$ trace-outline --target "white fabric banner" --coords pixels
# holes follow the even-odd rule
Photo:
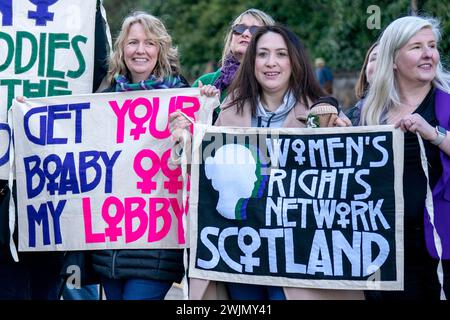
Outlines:
[[[213,109],[219,104],[218,99],[201,96],[199,88],[189,88],[100,94],[28,99],[23,103],[14,102],[12,109],[15,144],[15,161],[18,199],[19,251],[35,251],[140,248],[177,248],[186,246],[186,237],[182,221],[186,212],[182,199],[183,186],[180,166],[170,166],[168,162],[173,144],[168,126],[168,115],[176,110],[182,110],[185,114],[201,123],[211,123]]]
[[[8,179],[8,155],[9,135],[3,126],[7,121],[7,110],[11,105],[13,98],[19,96],[38,97],[88,93],[92,92],[94,57],[96,1],[76,0],[30,1],[24,0],[5,0],[0,2],[0,141],[0,179]]]

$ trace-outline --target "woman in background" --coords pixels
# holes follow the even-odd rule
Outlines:
[[[275,23],[272,17],[260,10],[251,8],[240,14],[233,22],[225,38],[224,46],[221,61],[221,67],[215,72],[205,74],[201,76],[194,82],[193,87],[197,87],[203,85],[213,85],[220,90],[220,103],[224,100],[227,95],[229,86],[235,77],[237,71],[253,35],[260,26],[272,25]],[[220,110],[218,107],[214,113],[213,124]]]
[[[378,52],[378,48],[379,42],[373,43],[367,52],[365,58],[362,68],[361,68],[358,80],[355,86],[355,96],[359,99],[354,107],[350,108],[346,115],[351,119],[358,119],[363,106],[364,105],[366,96],[368,92],[369,86],[372,81],[373,75],[376,65],[376,60]],[[356,121],[353,125],[359,125]]]

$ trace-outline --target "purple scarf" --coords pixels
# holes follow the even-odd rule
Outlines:
[[[232,54],[228,55],[224,62],[223,66],[221,70],[221,75],[216,80],[213,85],[221,91],[221,92],[225,90],[231,83],[235,77],[237,71],[240,65],[240,63]]]
[[[189,86],[180,75],[164,77],[162,80],[157,79],[153,74],[147,80],[136,83],[131,83],[128,78],[122,75],[115,75],[116,87],[116,92],[132,91],[139,90],[165,89],[170,88],[180,88],[189,87]]]
[[[450,260],[450,157],[446,155],[443,151],[440,151],[440,157],[443,169],[442,175],[435,186],[432,192],[434,205],[434,223],[442,245],[442,259]],[[448,130],[450,129],[450,95],[438,89],[437,88],[435,98],[435,108],[436,116],[440,125]],[[429,253],[432,257],[437,259],[438,256],[434,241],[433,228],[429,220],[429,216],[427,211],[425,208],[424,223],[426,243]]]

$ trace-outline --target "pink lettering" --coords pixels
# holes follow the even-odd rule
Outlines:
[[[178,166],[174,169],[170,169],[168,165],[168,161],[172,150],[168,149],[162,156],[161,161],[161,169],[163,173],[169,180],[165,180],[164,183],[164,188],[171,194],[177,194],[178,190],[182,190],[181,168],[182,167]]]
[[[148,222],[148,217],[145,211],[146,202],[145,199],[138,197],[133,197],[129,198],[125,198],[125,239],[126,243],[132,242],[137,240],[143,236],[147,228]],[[133,219],[138,219],[136,231],[133,231]],[[134,209],[133,210],[133,205],[136,205]]]
[[[169,110],[169,114],[170,114],[177,110],[180,110],[188,116],[194,120],[197,118],[195,118],[195,114],[200,108],[200,103],[198,98],[197,97],[187,96],[175,96],[170,99]],[[193,128],[194,127],[190,126],[191,135],[193,132]]]
[[[83,212],[85,231],[85,235],[86,243],[92,243],[105,242],[105,235],[102,233],[93,233],[92,228],[92,220],[91,207],[90,198],[83,198],[82,201]]]
[[[147,121],[148,123],[148,131],[155,139],[165,139],[171,136],[168,126],[168,115],[177,110],[181,110],[190,117],[195,120],[195,114],[200,108],[200,103],[198,97],[186,96],[174,96],[170,98],[168,109],[168,113],[160,114],[160,97],[155,97],[151,100],[144,97],[140,97],[133,100],[129,99],[125,100],[121,107],[116,101],[109,101],[110,106],[114,112],[117,118],[117,122],[116,143],[124,143],[126,117],[128,114],[129,119],[135,126],[129,131],[134,140],[138,140],[140,136],[146,133]],[[144,106],[145,112],[138,111],[137,108]]]
[[[129,99],[124,102],[124,103],[121,109],[119,107],[116,101],[109,101],[109,104],[113,110],[117,117],[117,125],[116,142],[118,143],[122,143],[124,142],[125,120],[125,115],[127,114],[130,104],[131,100]]]
[[[146,237],[147,242],[154,242],[163,240],[169,233],[172,228],[172,224],[173,220],[177,219],[177,244],[186,244],[183,221],[183,216],[187,214],[187,210],[181,206],[176,198],[151,198],[147,199],[140,197],[127,197],[122,200],[116,197],[112,196],[105,199],[101,209],[103,219],[107,225],[105,228],[103,223],[94,227],[98,228],[104,228],[103,232],[93,233],[93,230],[90,198],[83,198],[82,202],[85,227],[85,231],[86,243],[117,242],[122,236],[126,244],[127,243],[135,242]]]
[[[157,154],[151,150],[147,149],[143,149],[136,155],[134,161],[133,166],[134,170],[138,176],[143,180],[138,182],[137,183],[137,188],[141,190],[145,194],[149,194],[153,190],[157,189],[157,184],[153,180],[154,175],[159,171],[161,166],[159,158]],[[149,158],[152,162],[152,166],[146,171],[142,166],[142,160],[145,158]]]
[[[130,120],[135,124],[136,124],[135,128],[131,129],[130,133],[134,138],[134,140],[138,140],[141,134],[144,134],[146,130],[144,127],[144,123],[149,120],[152,115],[152,106],[151,102],[147,99],[141,97],[133,100],[129,113]],[[136,109],[140,106],[145,106],[146,113],[143,117],[138,117],[136,113]],[[156,100],[156,106],[160,105],[159,104],[159,98],[155,97],[154,100]],[[157,113],[157,108],[156,111]]]
[[[151,213],[149,219],[149,228],[148,241],[151,242],[159,241],[166,236],[170,229],[172,218],[168,210],[170,206],[169,200],[165,198],[153,198],[149,200],[149,212]],[[157,230],[158,226],[158,218],[161,218],[163,221],[162,226],[159,231]],[[158,206],[160,207],[158,210]]]
[[[116,241],[118,236],[122,236],[122,229],[119,227],[117,227],[124,215],[124,209],[121,202],[119,198],[113,196],[107,198],[104,203],[102,207],[102,215],[103,219],[107,222],[108,226],[105,230],[105,236],[109,237],[110,241]],[[115,207],[115,215],[109,215],[109,209],[111,206]]]
[[[158,122],[159,110],[159,98],[156,102],[158,103],[154,103],[153,116],[150,120],[149,126],[149,130],[152,136],[158,139],[165,139],[169,137],[170,137],[170,132],[168,126],[168,116],[165,117],[166,124],[163,131],[158,130],[156,126]]]
[[[186,210],[185,212],[181,206],[181,209],[176,198],[170,198],[170,203],[177,219],[178,226],[177,230],[178,234],[178,243],[181,244],[185,244],[185,237],[183,219],[183,215],[188,213],[187,212]]]

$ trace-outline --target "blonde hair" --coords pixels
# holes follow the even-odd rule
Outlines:
[[[398,54],[398,50],[404,46],[416,33],[425,28],[431,29],[435,36],[437,43],[441,37],[438,20],[434,18],[429,18],[414,16],[409,16],[395,20],[386,28],[381,37],[377,57],[377,67],[374,71],[372,83],[369,87],[369,91],[365,105],[362,111],[360,123],[364,125],[374,125],[384,123],[386,115],[390,108],[400,103],[399,93],[395,79],[394,70],[394,63]],[[440,61],[436,68],[436,75],[432,82],[434,86],[446,92],[450,92],[450,75],[443,67]]]
[[[177,48],[172,46],[172,39],[161,20],[151,15],[141,11],[136,11],[127,16],[124,20],[118,36],[114,44],[114,50],[110,57],[109,62],[108,80],[111,85],[114,81],[114,76],[118,74],[126,76],[130,79],[130,73],[124,61],[124,45],[129,33],[130,29],[133,24],[140,23],[143,27],[147,36],[153,39],[158,43],[159,47],[158,59],[152,74],[159,79],[172,75],[176,75],[180,72],[180,68]]]
[[[231,41],[233,34],[232,28],[236,25],[241,23],[245,15],[249,15],[259,21],[263,26],[274,25],[275,23],[274,19],[263,11],[256,9],[252,8],[247,10],[242,13],[233,21],[225,38],[224,42],[224,46],[220,63],[223,65],[227,57],[231,52]]]

